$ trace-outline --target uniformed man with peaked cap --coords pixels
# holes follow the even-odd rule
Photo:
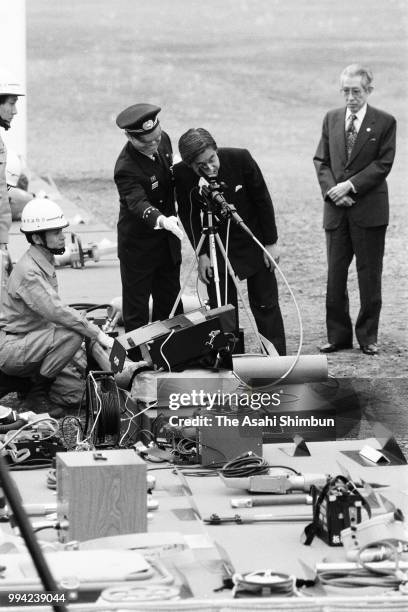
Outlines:
[[[122,284],[123,316],[126,333],[149,322],[149,297],[153,300],[152,320],[162,320],[168,318],[180,289],[181,241],[183,234],[177,222],[172,171],[172,148],[169,136],[162,130],[158,116],[161,108],[152,104],[140,103],[126,108],[117,116],[116,123],[124,132],[127,142],[119,156],[115,166],[114,179],[119,193],[120,205],[118,225],[118,250]],[[183,312],[181,303],[176,313]]]

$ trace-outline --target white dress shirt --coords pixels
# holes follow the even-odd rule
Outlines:
[[[354,120],[354,124],[357,134],[359,131],[362,123],[366,113],[367,109],[367,104],[365,104],[357,113],[353,113],[347,108],[345,119],[345,129],[346,131],[349,125],[349,120],[352,115],[356,115],[356,119]]]

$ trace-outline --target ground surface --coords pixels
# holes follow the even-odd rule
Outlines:
[[[57,6],[45,0],[31,0],[27,4],[28,34],[28,72],[29,162],[38,173],[51,174],[64,194],[114,227],[118,211],[117,195],[112,179],[114,163],[124,141],[113,119],[122,108],[137,101],[150,101],[162,105],[161,122],[171,136],[175,150],[179,136],[190,127],[204,126],[212,132],[219,145],[248,147],[263,170],[273,197],[280,236],[282,269],[295,294],[302,316],[305,354],[316,353],[318,343],[325,340],[325,252],[321,200],[312,162],[325,111],[342,104],[337,78],[342,68],[353,61],[367,62],[374,71],[376,87],[370,103],[395,115],[399,124],[397,158],[389,181],[391,196],[391,220],[387,236],[379,357],[363,356],[357,348],[328,357],[330,372],[336,377],[387,378],[406,376],[408,359],[407,308],[407,112],[406,98],[407,50],[407,9],[405,1],[347,0],[339,4],[317,0],[295,0],[283,3],[276,0],[209,0],[203,4],[195,0],[151,0],[148,4],[131,0],[74,0]],[[296,352],[299,332],[295,309],[285,286],[280,281],[282,306],[287,333],[289,354]],[[350,273],[350,295],[354,319],[358,309],[358,292],[354,265]],[[401,413],[405,413],[405,399],[398,393],[394,396]],[[254,342],[249,332],[246,343],[250,349]],[[192,255],[185,246],[185,263]]]

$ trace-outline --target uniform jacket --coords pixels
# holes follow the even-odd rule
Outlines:
[[[272,200],[260,169],[248,150],[235,148],[221,148],[217,151],[220,162],[220,167],[217,181],[224,183],[223,194],[227,202],[234,205],[244,222],[263,244],[274,244],[278,237]],[[195,249],[201,236],[202,224],[200,210],[203,201],[198,189],[199,177],[182,161],[174,167],[174,172],[179,215],[191,243]],[[236,274],[241,279],[251,276],[264,265],[262,251],[259,247],[238,225],[231,220],[228,256]],[[225,246],[226,221],[219,226],[218,232]]]
[[[99,334],[99,328],[90,322],[76,310],[63,304],[58,294],[58,286],[52,254],[32,244],[14,267],[10,276],[0,319],[0,331],[16,334],[24,334],[55,325],[59,325],[93,339]]]
[[[350,215],[355,223],[363,227],[379,226],[389,224],[389,204],[386,178],[392,167],[395,153],[396,123],[394,117],[368,105],[365,115],[349,160],[347,161],[345,129],[345,108],[333,110],[327,113],[323,123],[322,135],[314,159],[315,166],[324,201],[324,210],[323,225],[325,229],[335,229],[344,215]],[[351,180],[356,190],[356,194],[348,193],[356,202],[350,208],[336,206],[326,195],[328,190],[339,182]]]
[[[172,174],[172,149],[169,136],[163,131],[158,151],[160,163],[152,160],[145,155],[139,152],[128,142],[121,152],[115,165],[114,178],[120,196],[120,210],[118,224],[118,253],[120,257],[134,253],[145,255],[156,250],[163,240],[168,241],[174,262],[181,261],[181,248],[179,239],[166,230],[154,230],[159,214],[168,216],[176,214],[175,208],[174,185]]]
[[[6,180],[6,161],[7,157],[5,145],[0,135],[0,243],[8,243],[9,240],[8,235],[12,220]]]

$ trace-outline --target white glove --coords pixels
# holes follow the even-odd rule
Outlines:
[[[163,215],[160,215],[157,220],[159,226],[166,230],[171,232],[177,237],[181,240],[183,239],[184,235],[178,224],[177,218],[174,216],[167,217]]]
[[[99,331],[98,336],[97,334],[96,340],[103,348],[108,350],[112,348],[114,342],[113,338],[109,336],[102,331]]]

